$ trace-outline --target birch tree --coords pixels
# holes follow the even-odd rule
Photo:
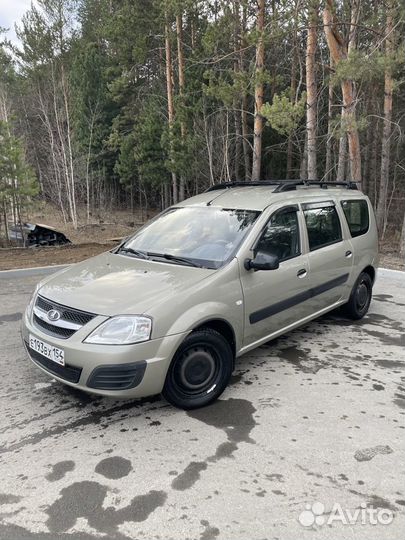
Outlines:
[[[53,162],[53,169],[55,173],[55,185],[58,191],[58,198],[62,204],[67,203],[69,217],[76,229],[78,223],[76,201],[76,180],[72,134],[72,125],[71,98],[67,71],[68,54],[72,39],[72,2],[67,0],[38,0],[37,5],[33,5],[23,18],[21,26],[16,30],[22,44],[21,49],[17,51],[17,57],[23,72],[31,77],[37,89],[38,107],[47,130],[49,150],[48,160]]]
[[[394,83],[391,64],[394,45],[394,15],[395,3],[391,0],[388,7],[385,32],[385,43],[386,65],[384,77],[384,113],[383,130],[381,144],[381,163],[379,193],[376,213],[377,227],[381,235],[385,232],[387,220],[387,201],[389,177],[390,159],[390,149],[392,126],[393,93]]]
[[[263,76],[265,47],[264,42],[265,8],[265,0],[258,0],[256,22],[257,39],[256,52],[255,75],[255,91],[254,96],[255,100],[254,117],[254,134],[252,171],[251,180],[256,181],[260,180],[261,170],[262,146],[263,118],[261,114],[261,108],[263,104],[264,92]]]

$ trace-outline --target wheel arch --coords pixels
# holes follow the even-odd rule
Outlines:
[[[224,319],[218,318],[214,318],[201,322],[191,330],[191,332],[208,328],[216,331],[224,337],[231,347],[234,359],[236,355],[236,343],[235,332],[232,326],[229,322]]]
[[[365,273],[367,273],[369,275],[373,285],[374,285],[375,280],[376,276],[376,272],[375,268],[371,265],[369,265],[365,267],[362,272]]]

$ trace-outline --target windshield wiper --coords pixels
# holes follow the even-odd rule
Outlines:
[[[142,251],[133,249],[133,248],[122,246],[115,252],[118,253],[128,253],[142,259],[147,259],[149,258],[147,253]]]
[[[148,257],[160,257],[171,261],[185,264],[190,266],[197,267],[201,268],[201,265],[198,264],[191,260],[187,258],[181,257],[166,253],[161,253],[147,252]]]

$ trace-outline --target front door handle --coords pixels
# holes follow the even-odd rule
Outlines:
[[[351,258],[352,256],[352,251],[348,250],[347,252],[346,250],[345,257],[347,258]]]
[[[297,273],[297,277],[300,278],[304,278],[307,274],[307,270],[305,269],[300,269]]]

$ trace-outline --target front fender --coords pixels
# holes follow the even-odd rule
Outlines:
[[[186,333],[210,321],[219,320],[226,322],[230,325],[234,333],[236,350],[237,352],[241,347],[241,340],[240,338],[243,334],[243,305],[235,305],[235,308],[231,314],[229,305],[219,302],[210,301],[191,307],[183,313],[173,323],[168,331],[167,335]]]

